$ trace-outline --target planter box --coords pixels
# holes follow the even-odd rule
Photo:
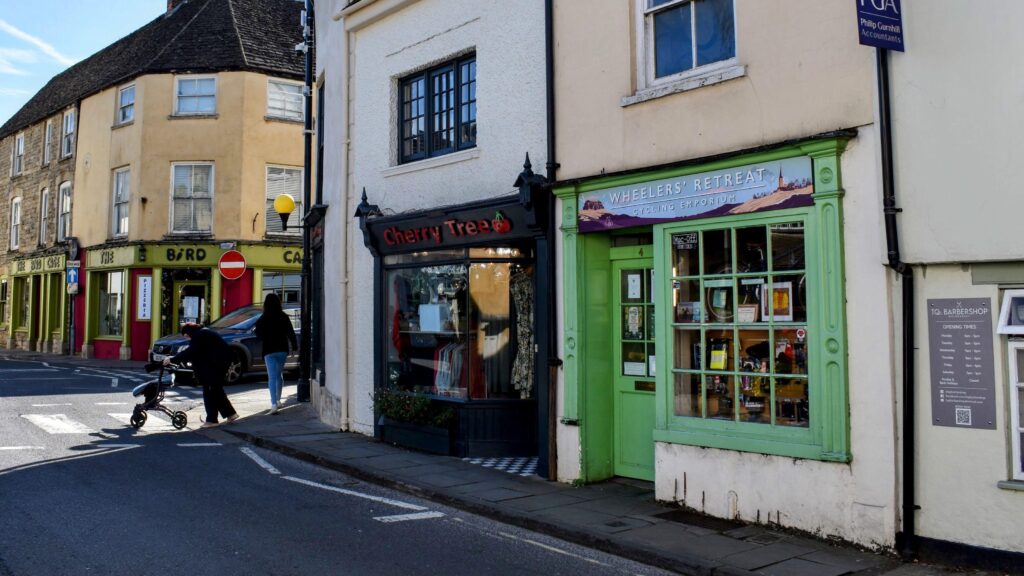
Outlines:
[[[396,445],[435,454],[447,455],[451,454],[452,442],[450,430],[446,428],[441,428],[419,425],[391,420],[385,417],[381,417],[378,422],[381,440]]]

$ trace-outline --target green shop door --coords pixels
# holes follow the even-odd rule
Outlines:
[[[174,285],[175,300],[173,304],[174,322],[173,327],[177,332],[183,324],[191,322],[204,324],[209,321],[207,304],[209,287],[205,282],[176,281]]]
[[[653,286],[653,260],[648,258],[613,261],[613,269],[614,359],[613,385],[614,393],[614,475],[649,480],[654,480],[654,449],[653,432],[655,425],[655,336]],[[646,249],[641,252],[653,253]]]

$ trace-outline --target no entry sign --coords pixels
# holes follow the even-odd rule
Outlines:
[[[240,278],[244,273],[246,268],[246,264],[244,256],[236,250],[229,250],[221,255],[218,266],[221,276],[226,279],[231,280]]]

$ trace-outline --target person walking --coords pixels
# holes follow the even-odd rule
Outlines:
[[[195,378],[202,386],[206,417],[200,427],[207,428],[219,425],[218,414],[230,423],[239,417],[230,402],[223,388],[223,381],[231,355],[230,347],[219,334],[196,323],[185,323],[179,332],[189,341],[188,347],[172,357],[166,358],[162,362],[166,365],[171,363],[180,364],[191,362]]]
[[[279,297],[274,293],[270,293],[265,297],[262,314],[255,324],[255,333],[262,343],[262,351],[267,370],[271,407],[268,414],[276,414],[283,405],[281,401],[281,394],[283,386],[283,369],[289,350],[298,348],[297,339],[290,319],[283,311]]]

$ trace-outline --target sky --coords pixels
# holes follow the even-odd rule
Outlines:
[[[144,25],[164,12],[167,5],[166,0],[0,0],[0,126],[4,123],[55,75]]]

